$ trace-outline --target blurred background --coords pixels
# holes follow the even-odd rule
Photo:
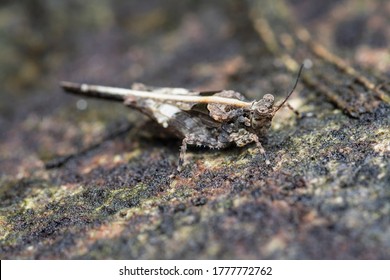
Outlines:
[[[265,5],[266,1],[202,1],[172,1],[118,2],[95,0],[86,3],[74,0],[68,1],[29,0],[24,2],[2,1],[0,5],[0,44],[1,48],[0,63],[1,94],[8,100],[18,99],[19,94],[31,99],[23,103],[34,103],[37,94],[45,94],[52,102],[58,98],[53,93],[57,88],[58,81],[64,79],[125,86],[135,81],[152,82],[161,85],[180,85],[188,87],[214,85],[218,87],[226,86],[226,83],[215,81],[215,70],[229,71],[228,67],[210,70],[228,61],[234,64],[248,52],[257,52],[258,59],[250,64],[264,63],[261,40],[257,41],[248,15],[259,7],[275,18],[289,8],[289,17],[304,25],[319,41],[332,48],[337,48],[340,55],[366,67],[375,68],[387,74],[389,61],[388,55],[389,25],[389,5],[387,1],[361,1],[335,0],[318,3],[302,0],[279,1]],[[12,110],[2,102],[1,112]],[[283,10],[280,3],[287,4]]]
[[[55,94],[47,92],[55,90],[58,81],[64,79],[81,81],[106,83],[124,86],[135,81],[148,81],[169,86],[173,84],[191,87],[202,85],[215,81],[214,71],[207,72],[208,68],[217,67],[218,62],[237,59],[244,54],[243,47],[247,53],[249,47],[261,49],[261,43],[254,40],[248,13],[260,6],[269,13],[282,13],[278,8],[280,1],[265,5],[258,1],[202,1],[179,1],[116,2],[101,0],[94,0],[87,3],[75,0],[63,1],[30,0],[25,2],[2,1],[0,5],[0,19],[1,45],[0,63],[1,93],[8,100],[16,99],[22,94],[27,98],[38,93],[50,94],[50,99],[56,99]],[[389,5],[386,1],[359,1],[335,0],[318,3],[302,0],[289,0],[288,4],[290,16],[310,30],[316,39],[330,47],[337,48],[340,55],[368,67],[374,67],[384,72],[388,71]],[[12,108],[5,108],[2,101],[2,114]],[[262,63],[261,56],[253,64]],[[217,86],[226,86],[222,83],[214,82]],[[248,41],[252,42],[253,46],[248,46]]]

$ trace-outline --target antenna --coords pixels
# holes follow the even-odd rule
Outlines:
[[[292,89],[285,99],[284,100],[277,108],[274,112],[275,113],[283,106],[295,90],[298,83],[299,79],[301,75],[302,69],[303,71],[304,64],[301,64],[298,74],[297,78],[294,85]]]

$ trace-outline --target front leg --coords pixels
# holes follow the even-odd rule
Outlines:
[[[270,162],[264,148],[263,147],[257,135],[248,131],[244,129],[239,129],[238,131],[230,134],[231,141],[236,143],[237,146],[240,147],[244,146],[250,143],[255,142],[256,146],[260,153],[264,156],[266,164],[270,166]]]
[[[256,144],[257,148],[262,155],[263,155],[265,159],[265,163],[268,165],[270,165],[270,162],[268,158],[267,154],[260,141],[259,140],[258,136],[255,134],[251,134],[251,136],[253,140]]]

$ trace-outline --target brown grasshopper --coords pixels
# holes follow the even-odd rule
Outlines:
[[[240,93],[230,90],[206,92],[200,92],[179,88],[150,87],[142,84],[134,84],[131,89],[65,82],[61,82],[61,86],[68,92],[80,95],[122,101],[125,105],[136,109],[148,116],[170,132],[182,140],[178,170],[179,172],[184,164],[184,158],[188,145],[203,146],[215,149],[222,149],[234,144],[240,148],[254,141],[259,151],[265,158],[266,164],[270,164],[260,140],[265,138],[275,114],[286,102],[296,88],[303,66],[299,70],[297,79],[292,89],[283,101],[278,105],[274,105],[274,95],[266,94],[258,101],[249,101]]]

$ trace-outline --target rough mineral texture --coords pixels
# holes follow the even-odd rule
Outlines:
[[[65,1],[31,0],[18,3],[2,1],[0,9],[0,259],[390,259],[390,53],[390,1],[309,1],[301,0],[279,1],[107,1]],[[286,108],[276,115],[265,146],[271,165],[267,166],[262,155],[252,146],[224,150],[190,149],[187,155],[188,165],[175,177],[181,140],[168,138],[150,125],[146,117],[115,102],[80,98],[64,94],[57,84],[62,80],[128,87],[135,81],[155,86],[172,86],[208,90],[231,89],[244,93],[251,99],[258,99],[267,93],[273,93],[279,102],[291,90],[299,64],[304,62],[306,67],[297,89],[289,103],[300,112],[299,118]]]

